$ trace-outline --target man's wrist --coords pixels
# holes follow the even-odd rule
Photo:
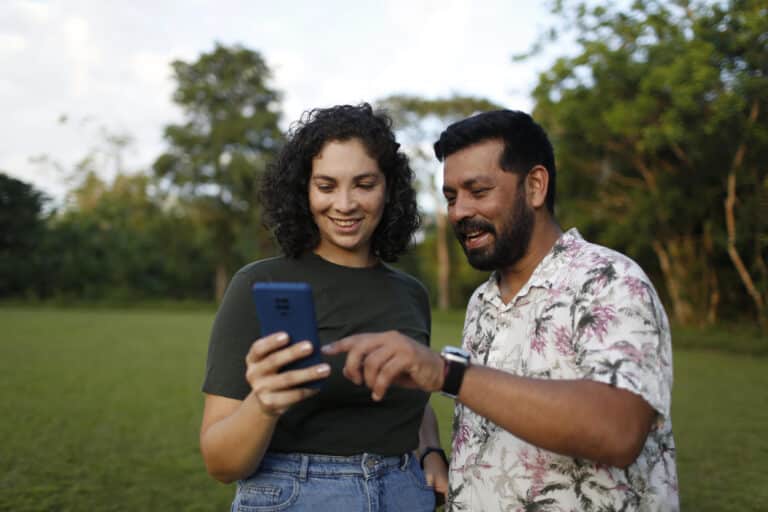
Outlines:
[[[462,348],[450,346],[445,346],[441,352],[441,357],[444,361],[443,383],[440,390],[443,394],[454,399],[458,397],[462,385],[465,372],[470,364],[470,353]]]
[[[443,389],[446,374],[447,370],[447,364],[444,358],[440,354],[433,353],[437,359],[436,363],[439,369],[436,373],[436,382],[434,387],[430,392],[439,392]]]

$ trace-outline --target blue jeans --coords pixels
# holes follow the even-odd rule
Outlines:
[[[409,454],[398,457],[385,457],[369,454],[350,456],[332,456],[296,453],[286,454],[269,452],[264,457],[257,471],[247,479],[238,482],[236,495],[231,510],[235,512],[297,511],[330,512],[364,512],[431,511],[435,509],[435,500],[432,488],[427,486],[424,474],[416,458]]]

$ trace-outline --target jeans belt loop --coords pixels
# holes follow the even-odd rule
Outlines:
[[[302,481],[306,481],[308,477],[308,468],[310,460],[309,456],[302,454],[300,464],[299,477]]]

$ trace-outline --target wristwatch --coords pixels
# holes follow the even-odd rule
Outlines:
[[[445,395],[455,399],[458,396],[463,380],[466,369],[470,363],[470,354],[465,350],[457,347],[447,346],[441,350],[441,356],[444,360],[445,366],[444,382],[441,391]]]

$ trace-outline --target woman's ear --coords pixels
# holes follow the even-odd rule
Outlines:
[[[549,181],[549,174],[546,168],[541,165],[535,165],[528,173],[525,180],[526,194],[529,204],[533,208],[540,208],[545,205]]]

